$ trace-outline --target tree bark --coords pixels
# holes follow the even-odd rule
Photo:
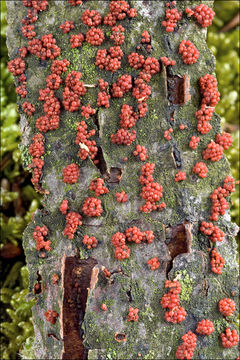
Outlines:
[[[182,343],[181,336],[190,330],[195,332],[198,321],[207,318],[214,322],[215,332],[210,336],[198,336],[194,359],[233,359],[237,357],[237,346],[227,350],[222,347],[219,335],[228,326],[235,326],[236,317],[224,318],[218,310],[218,301],[225,297],[232,298],[237,304],[238,294],[236,250],[236,226],[231,223],[229,212],[219,218],[218,225],[227,235],[218,247],[226,263],[222,276],[211,273],[209,249],[213,245],[199,230],[200,222],[209,218],[211,205],[210,194],[223,183],[230,171],[228,162],[224,156],[220,161],[208,164],[209,171],[206,179],[197,178],[191,171],[194,164],[202,158],[202,151],[216,134],[221,132],[219,117],[215,112],[211,121],[212,130],[202,137],[197,150],[193,151],[188,146],[191,135],[197,136],[195,112],[199,109],[201,99],[199,87],[199,78],[215,71],[215,59],[206,44],[206,30],[184,15],[173,33],[167,33],[161,23],[165,16],[165,3],[161,1],[130,1],[131,6],[137,9],[138,17],[120,22],[125,28],[125,41],[122,47],[124,54],[121,69],[115,73],[104,71],[95,66],[95,59],[98,48],[84,42],[81,48],[70,49],[69,39],[71,34],[86,33],[87,27],[81,21],[81,14],[86,9],[95,9],[105,16],[108,10],[108,1],[86,1],[80,6],[72,6],[66,1],[50,1],[47,10],[40,13],[35,27],[38,38],[51,32],[61,50],[61,59],[67,58],[70,62],[70,70],[81,71],[84,84],[96,85],[99,78],[103,78],[111,84],[121,75],[126,73],[136,77],[138,72],[129,67],[126,56],[135,51],[141,40],[141,34],[145,29],[150,33],[152,49],[149,54],[142,45],[140,52],[145,56],[160,58],[166,56],[176,60],[176,65],[166,69],[163,65],[159,74],[153,75],[151,82],[152,93],[148,101],[148,114],[136,123],[137,139],[129,146],[112,144],[110,134],[115,133],[119,127],[120,108],[123,103],[136,107],[136,101],[127,93],[122,99],[112,98],[108,109],[98,107],[97,116],[86,121],[90,129],[96,129],[95,140],[101,152],[100,162],[97,166],[89,159],[81,161],[78,156],[79,146],[75,144],[77,122],[83,120],[79,111],[71,113],[61,109],[59,129],[45,133],[45,162],[40,185],[49,193],[44,195],[43,208],[36,212],[33,220],[24,233],[24,245],[29,272],[30,285],[29,292],[36,300],[33,310],[33,319],[35,331],[34,351],[37,359],[137,359],[174,359],[177,347]],[[23,161],[27,167],[29,160],[28,148],[36,131],[35,120],[43,115],[42,104],[38,100],[38,90],[45,87],[45,79],[50,73],[51,60],[41,61],[33,55],[26,56],[27,98],[18,100],[21,117]],[[82,205],[87,196],[93,196],[88,189],[89,184],[95,177],[102,177],[109,190],[108,194],[100,196],[104,211],[100,217],[83,217],[83,221],[72,241],[63,235],[65,217],[59,210],[62,199],[68,199],[70,210],[81,213]],[[132,155],[137,143],[148,148],[148,162],[155,163],[154,180],[162,185],[166,209],[145,214],[138,209],[144,204],[140,196],[141,186],[138,180],[143,163]],[[131,226],[138,226],[142,231],[153,230],[155,238],[152,244],[129,244],[131,251],[130,258],[120,261],[114,259],[114,248],[111,241],[112,235],[117,232],[123,232]],[[187,312],[187,319],[179,324],[166,323],[160,301],[166,291],[164,284],[166,279],[177,279],[181,284],[180,302]],[[27,12],[21,1],[7,1],[8,11],[8,46],[10,58],[16,57],[18,49],[28,43],[21,35],[21,20]],[[190,39],[200,52],[198,62],[192,65],[184,64],[177,50],[182,39]],[[43,252],[37,251],[33,235],[34,227],[47,225],[52,249],[43,256]],[[62,181],[62,169],[73,161],[80,165],[80,179],[76,184],[68,185]],[[98,87],[89,87],[82,100],[83,104],[96,108]],[[95,249],[87,250],[81,241],[85,234],[96,237],[99,242]],[[22,111],[21,105],[26,100],[36,105],[35,116],[29,117]],[[75,31],[65,34],[58,27],[67,20],[73,20],[76,25]],[[130,306],[139,309],[139,321],[130,323],[127,318]],[[161,265],[157,270],[151,271],[145,262],[152,257],[158,257]],[[44,314],[49,309],[60,314],[55,324],[46,321]],[[177,1],[178,11],[200,4],[200,1]],[[127,203],[116,203],[115,193],[122,190],[130,196]],[[179,183],[173,180],[178,169],[187,172],[187,180]],[[110,27],[102,26],[107,37],[101,48],[108,48],[114,44],[109,38]],[[163,135],[172,126],[174,130],[171,141],[166,141]],[[55,95],[62,101],[63,84]],[[52,283],[52,274],[58,274],[59,280],[57,284]],[[110,279],[105,277],[103,271],[105,266],[111,273]],[[181,123],[188,125],[184,131],[178,130]],[[101,303],[107,304],[108,311],[101,310]],[[213,1],[205,1],[206,5],[213,6]]]

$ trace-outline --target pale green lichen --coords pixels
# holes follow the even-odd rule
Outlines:
[[[184,301],[189,302],[193,290],[193,286],[194,282],[193,280],[189,275],[186,270],[182,270],[184,271],[176,271],[175,274],[175,279],[179,281],[181,285],[180,301]]]

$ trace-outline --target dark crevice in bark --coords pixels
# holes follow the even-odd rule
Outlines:
[[[93,117],[94,122],[97,127],[99,133],[100,127],[98,118],[98,114],[99,110],[97,109],[96,113]]]
[[[167,83],[168,95],[168,99],[171,105],[175,104],[176,105],[180,105],[184,104],[184,77],[182,77],[175,75],[171,75],[170,76],[169,71],[167,67]]]
[[[98,151],[96,157],[93,159],[99,161],[95,165],[98,169],[103,177],[107,177],[108,175],[107,165],[103,155],[103,152],[101,146],[98,146]]]
[[[133,301],[131,293],[131,289],[126,292],[129,302],[132,302]]]
[[[59,341],[60,339],[53,333],[48,333],[47,336],[49,337],[53,337],[57,340]]]
[[[191,243],[190,229],[186,228],[186,224],[180,224],[173,227],[170,227],[166,228],[166,239],[165,241],[167,245],[170,256],[171,256],[171,260],[167,262],[166,271],[167,277],[173,267],[173,261],[175,257],[181,254],[183,254],[190,253]]]
[[[73,257],[68,257],[65,259],[64,276],[64,288],[63,311],[63,330],[64,350],[62,358],[66,360],[72,359],[77,360],[86,360],[88,355],[88,350],[83,345],[83,331],[81,327],[84,319],[86,306],[92,271],[97,262],[95,259],[89,258],[86,260],[81,260],[77,256]]]
[[[112,184],[119,184],[119,183],[121,179],[122,173],[122,169],[117,167],[111,167],[110,170],[109,176],[107,180],[106,179],[107,183]]]
[[[172,150],[172,155],[176,168],[180,168],[182,167],[182,163],[181,154],[180,152],[175,145],[173,145]]]

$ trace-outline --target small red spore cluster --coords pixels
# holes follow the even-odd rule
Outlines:
[[[137,144],[136,148],[133,153],[134,156],[139,156],[139,157],[141,161],[145,161],[148,157],[147,153],[147,149],[144,146],[138,145]]]
[[[101,16],[99,12],[95,10],[92,10],[86,9],[82,14],[81,18],[83,23],[88,26],[91,27],[95,27],[101,24]]]
[[[112,243],[115,248],[115,258],[118,260],[122,260],[130,257],[130,249],[126,244],[126,237],[124,233],[116,232],[112,237]]]
[[[235,329],[231,330],[230,328],[226,328],[225,331],[220,334],[220,337],[222,342],[222,346],[225,348],[230,348],[234,346],[237,346],[239,341],[239,337],[237,331]]]
[[[186,8],[185,11],[189,16],[193,16],[202,27],[209,27],[212,23],[213,18],[215,14],[215,12],[209,7],[205,4],[199,4],[201,5],[197,5],[194,9]]]
[[[124,94],[130,91],[132,87],[132,76],[127,74],[120,76],[117,80],[117,81],[112,84],[112,96],[115,97],[120,98],[124,96]]]
[[[63,182],[67,183],[68,184],[73,184],[77,182],[80,175],[80,171],[78,165],[74,163],[72,163],[64,168],[62,172],[63,178]]]
[[[210,123],[214,111],[214,107],[207,107],[206,104],[202,104],[200,108],[195,114],[196,117],[198,122],[197,125],[197,131],[203,135],[208,133],[212,128],[211,124]]]
[[[69,3],[73,6],[82,5],[82,2],[86,0],[68,0]]]
[[[194,352],[196,345],[197,337],[193,332],[189,331],[187,333],[182,336],[183,344],[179,345],[176,352],[176,359],[192,359],[194,354]]]
[[[112,26],[116,24],[117,20],[124,20],[126,17],[133,18],[137,16],[137,13],[135,8],[130,8],[129,4],[124,0],[119,0],[115,1],[111,1],[109,4],[109,12],[104,18],[104,25],[108,25],[112,27]]]
[[[169,288],[169,289],[168,293],[164,294],[161,300],[161,305],[163,309],[167,309],[169,310],[164,313],[164,318],[167,322],[171,322],[175,324],[179,323],[185,320],[187,314],[184,308],[180,306],[180,302],[179,295],[181,292],[181,284],[176,280],[171,281],[166,279],[165,284],[165,288]]]
[[[126,104],[123,104],[121,108],[120,121],[121,119],[120,124],[121,128],[125,129],[129,129],[135,126],[135,124],[138,119],[138,114],[133,111],[133,107]]]
[[[182,40],[179,46],[179,55],[180,53],[182,55],[182,59],[184,63],[189,65],[193,64],[197,62],[199,56],[199,52],[193,43],[189,40]]]
[[[141,170],[141,174],[139,178],[139,181],[143,187],[142,186],[142,191],[140,195],[145,201],[145,203],[139,210],[144,212],[149,213],[155,210],[159,210],[159,211],[163,210],[166,206],[167,205],[163,202],[160,204],[155,204],[161,199],[162,195],[162,187],[159,183],[155,182],[154,183],[154,179],[152,175],[154,171],[155,164],[151,163],[147,163],[142,166]]]
[[[210,197],[212,201],[211,214],[209,219],[213,221],[217,221],[219,217],[219,215],[224,215],[226,210],[230,207],[226,199],[231,193],[235,191],[235,183],[234,179],[230,176],[227,176],[225,180],[224,179],[224,183],[223,187],[219,187],[213,191],[213,192],[210,196]]]
[[[148,260],[147,263],[148,265],[151,270],[155,270],[159,268],[160,267],[160,263],[158,258],[156,257],[153,258]]]
[[[129,131],[122,128],[115,133],[116,134],[111,134],[111,139],[114,144],[122,145],[126,145],[128,146],[132,144],[132,142],[134,142],[136,138],[136,132],[135,130]]]
[[[198,322],[197,326],[196,331],[198,334],[210,336],[209,335],[214,332],[214,326],[212,322],[208,319],[205,319]]]
[[[189,147],[193,149],[194,150],[196,149],[200,140],[200,138],[195,136],[192,136],[190,141],[189,143]]]
[[[35,107],[34,104],[32,104],[28,102],[24,102],[22,105],[22,109],[23,108],[25,113],[29,116],[32,116],[35,111]]]
[[[103,311],[107,311],[108,310],[107,305],[103,303],[102,305],[101,303],[101,308]]]
[[[200,230],[203,234],[207,235],[212,242],[217,242],[217,241],[221,242],[223,239],[225,235],[224,232],[211,222],[208,223],[204,221],[201,223]]]
[[[35,30],[34,32],[35,26],[33,25],[25,25],[21,28],[22,34],[23,36],[30,40],[34,38],[36,34]]]
[[[89,237],[88,235],[84,235],[83,240],[82,240],[84,245],[88,248],[86,249],[96,248],[98,244],[98,240],[93,236]]]
[[[36,242],[36,250],[38,251],[42,249],[49,251],[51,250],[50,243],[51,245],[51,241],[45,239],[48,234],[48,229],[45,225],[41,227],[40,226],[36,226],[33,233],[33,238]]]
[[[222,158],[223,154],[223,148],[222,146],[218,144],[213,141],[211,141],[207,146],[207,147],[202,153],[204,161],[205,160],[215,161],[219,161]]]
[[[200,85],[200,89],[202,97],[202,104],[206,104],[207,106],[214,107],[216,106],[220,99],[220,94],[218,91],[217,86],[217,82],[216,78],[213,75],[207,74],[202,77],[201,77],[199,81]]]
[[[128,61],[130,66],[137,70],[138,69],[142,68],[144,66],[145,62],[144,56],[139,54],[135,52],[128,55]]]
[[[125,38],[124,34],[125,28],[121,25],[117,25],[119,26],[113,26],[111,29],[112,35],[111,33],[110,39],[113,40],[115,45],[122,45],[124,42]]]
[[[132,321],[136,322],[136,320],[137,322],[139,318],[138,314],[139,310],[140,309],[131,307],[130,306],[128,316],[127,318],[129,322]]]
[[[160,58],[164,66],[172,66],[176,65],[176,61],[171,59],[171,58],[166,57],[162,57]]]
[[[96,64],[100,69],[108,71],[116,72],[121,66],[121,58],[123,57],[123,53],[120,47],[121,46],[113,46],[108,49],[102,49],[97,51],[95,66]]]
[[[66,215],[69,208],[68,204],[68,200],[63,200],[60,206],[60,210],[63,215]]]
[[[94,197],[87,197],[84,202],[82,207],[82,211],[86,216],[91,217],[96,217],[101,216],[101,215],[103,211],[101,204],[101,200]]]
[[[82,161],[88,158],[88,155],[92,160],[96,157],[98,150],[95,140],[89,140],[90,137],[94,136],[96,132],[95,129],[88,131],[88,127],[85,121],[81,121],[81,122],[77,124],[77,134],[75,142],[77,144],[81,147],[80,148],[78,155]]]
[[[222,132],[221,134],[217,134],[215,139],[216,143],[223,147],[224,150],[228,150],[231,145],[232,145],[233,141],[231,134],[230,134],[226,132]]]
[[[35,135],[34,135],[32,139],[32,143],[29,147],[29,154],[33,156],[33,158],[40,158],[44,153],[44,142],[45,140],[43,135],[39,133]]]
[[[103,31],[101,29],[93,27],[92,27],[87,31],[86,36],[86,41],[90,44],[96,46],[98,46],[102,44],[105,38],[104,35]]]
[[[104,185],[104,180],[102,178],[98,178],[93,180],[92,180],[89,186],[89,190],[95,191],[96,196],[98,196],[103,195],[108,193],[109,191]]]
[[[66,216],[66,225],[64,231],[64,235],[67,236],[71,241],[74,237],[74,235],[77,229],[77,227],[82,225],[82,217],[79,213],[75,212],[69,212]]]
[[[126,191],[121,191],[120,193],[118,192],[115,194],[117,202],[119,202],[123,203],[128,201],[128,195],[124,192]]]
[[[175,182],[183,181],[186,180],[186,173],[179,170],[175,176],[175,180],[174,178]]]
[[[197,162],[199,163],[196,163],[192,170],[192,171],[200,177],[202,178],[206,178],[207,176],[208,169],[205,163],[201,162]]]
[[[95,114],[96,114],[96,110],[91,107],[89,103],[87,106],[83,106],[81,107],[82,113],[81,111],[81,116],[85,117],[85,119],[88,119]]]
[[[46,321],[50,322],[51,324],[55,324],[56,320],[59,315],[56,311],[52,310],[48,310],[48,311],[44,313],[44,315],[46,319]]]
[[[174,129],[170,128],[164,132],[164,138],[168,141],[170,141],[172,138],[170,134],[174,131],[172,130]]]
[[[213,272],[219,275],[220,274],[222,274],[222,269],[225,263],[225,261],[222,256],[218,253],[216,249],[214,248],[211,252],[211,259],[210,263],[212,272]]]
[[[175,6],[175,1],[171,1],[173,2],[167,2],[166,5],[167,9],[166,7],[165,16],[166,20],[162,21],[162,25],[166,28],[166,32],[173,32],[177,25],[177,23],[182,17],[182,13],[177,10],[177,8],[168,8],[171,6]]]
[[[41,39],[32,39],[32,40],[28,42],[28,48],[27,48],[30,53],[38,57],[39,59],[43,60],[50,59],[54,59],[59,56],[61,52],[60,48],[56,45],[56,38],[55,40],[52,34],[46,34],[41,37]]]
[[[41,177],[42,173],[42,169],[44,165],[44,160],[41,159],[41,157],[44,153],[44,144],[45,140],[43,135],[39,133],[38,133],[34,135],[32,139],[32,143],[29,147],[29,154],[33,156],[32,163],[28,167],[33,169],[33,175],[31,180],[33,185],[34,185],[36,192],[40,189],[39,181]]]
[[[219,301],[218,306],[219,310],[224,317],[225,315],[225,317],[233,315],[234,311],[236,310],[236,306],[234,301],[232,299],[228,298],[224,298]]]
[[[69,33],[70,31],[70,30],[74,29],[74,22],[72,21],[67,21],[65,22],[58,27],[62,30],[63,30],[64,33]]]
[[[73,34],[70,39],[71,48],[76,48],[81,47],[83,42],[85,39],[84,35],[81,33],[77,34]]]
[[[25,69],[25,61],[21,58],[20,57],[9,61],[8,64],[8,71],[12,73],[14,76],[18,76],[24,73]]]
[[[86,93],[87,89],[85,88],[84,84],[80,79],[82,75],[81,72],[73,71],[72,71],[67,75],[65,83],[66,86],[63,93],[63,100],[62,102],[64,106],[65,110],[67,110],[71,112],[76,111],[79,109],[81,101],[80,100],[80,96],[82,96]]]

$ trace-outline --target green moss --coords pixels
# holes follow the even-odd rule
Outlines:
[[[179,281],[181,285],[180,301],[184,301],[189,302],[192,294],[194,281],[193,280],[188,274],[186,270],[182,270],[184,271],[176,271],[174,275],[175,275],[175,279]]]
[[[21,156],[24,167],[28,167],[29,163],[30,165],[32,161],[32,156],[29,154],[28,147],[22,144],[18,144],[20,145],[18,146],[20,150],[21,154]]]

